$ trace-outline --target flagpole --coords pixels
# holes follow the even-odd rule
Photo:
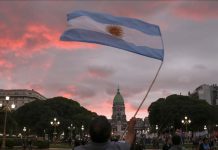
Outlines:
[[[153,85],[154,84],[157,77],[163,64],[163,61],[162,61],[155,76],[155,77],[152,82],[151,85],[150,85],[148,90],[144,98],[140,104],[138,108],[133,117],[136,117],[137,114],[143,104],[147,97]]]
[[[149,88],[146,94],[140,104],[138,108],[133,117],[137,117],[136,116],[138,113],[143,104],[147,97],[152,87],[155,82],[158,75],[162,67],[163,63],[163,61],[161,61],[161,63],[158,69],[158,71],[157,71],[155,76],[149,87]],[[127,126],[126,129],[124,131],[123,135],[121,136],[122,140],[127,130]]]

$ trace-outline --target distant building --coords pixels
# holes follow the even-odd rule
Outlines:
[[[197,89],[196,87],[195,91],[192,93],[188,95],[193,96],[199,99],[204,100],[208,102],[208,104],[213,105],[218,105],[218,86],[216,84],[212,85],[202,84],[204,85],[200,85]]]
[[[114,98],[113,103],[112,113],[112,117],[111,121],[112,129],[113,134],[122,136],[122,135],[124,131],[127,126],[127,124],[125,112],[125,107],[124,100],[119,90],[119,89],[118,87],[117,92]]]
[[[144,125],[145,129],[151,128],[150,127],[149,121],[148,117],[145,117],[144,120]]]
[[[145,125],[143,119],[141,118],[136,118],[135,130],[139,131],[143,131],[145,129]]]
[[[33,90],[21,89],[6,90],[0,89],[0,103],[4,105],[4,103],[7,101],[5,100],[6,96],[9,96],[10,98],[9,103],[12,104],[14,103],[16,107],[14,108],[16,109],[22,106],[27,103],[31,102],[35,100],[46,100],[46,97],[45,97],[39,93]]]
[[[125,112],[125,105],[123,97],[120,92],[119,87],[113,101],[112,115],[112,119],[110,120],[112,127],[112,131],[114,135],[118,135],[122,136],[127,126],[127,122]],[[145,131],[145,129],[149,127],[148,118],[145,118],[144,120],[140,118],[136,118],[136,122],[135,129],[136,130],[141,133]]]

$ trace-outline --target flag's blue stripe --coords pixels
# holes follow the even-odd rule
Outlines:
[[[161,32],[160,31],[159,26],[147,23],[140,20],[131,18],[123,17],[118,17],[107,14],[98,13],[83,11],[75,11],[67,15],[67,17],[68,21],[75,18],[83,16],[87,16],[96,21],[105,24],[109,24],[120,25],[135,29],[147,34],[152,35],[161,36]]]
[[[61,39],[61,40],[66,41],[74,41],[89,42],[94,43],[101,44],[118,48],[122,49],[139,54],[145,56],[147,56],[153,58],[158,59],[163,61],[164,54],[164,50],[162,49],[155,49],[144,46],[137,46],[131,43],[129,43],[119,38],[116,38],[107,34],[97,32],[88,30],[80,29],[69,29],[62,34]]]

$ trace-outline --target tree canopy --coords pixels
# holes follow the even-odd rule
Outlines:
[[[191,123],[188,127],[194,131],[196,131],[203,130],[203,126],[206,125],[211,126],[217,123],[218,116],[217,118],[218,111],[217,106],[213,106],[209,105],[206,101],[192,98],[193,97],[178,95],[171,95],[166,98],[167,99],[161,98],[151,104],[148,109],[149,115],[149,121],[152,126],[159,125],[159,129],[162,130],[169,129],[171,126],[175,129],[180,128],[184,128],[184,126],[181,122],[182,119],[184,119],[184,116],[189,116],[187,117],[191,119]]]
[[[16,110],[13,114],[18,126],[17,129],[21,131],[24,126],[26,127],[29,132],[30,129],[31,134],[44,135],[44,132],[48,133],[52,133],[53,129],[53,128],[50,123],[55,117],[59,122],[60,120],[60,124],[57,129],[57,132],[60,132],[67,131],[67,127],[71,124],[73,124],[78,132],[83,124],[86,130],[90,122],[93,117],[97,116],[97,114],[88,110],[81,106],[78,102],[62,97],[56,97],[44,101],[38,100],[28,103]]]

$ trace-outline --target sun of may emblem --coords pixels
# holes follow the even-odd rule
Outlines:
[[[106,27],[107,32],[108,32],[112,35],[116,37],[121,38],[123,35],[123,29],[119,26],[114,25],[110,25]]]

